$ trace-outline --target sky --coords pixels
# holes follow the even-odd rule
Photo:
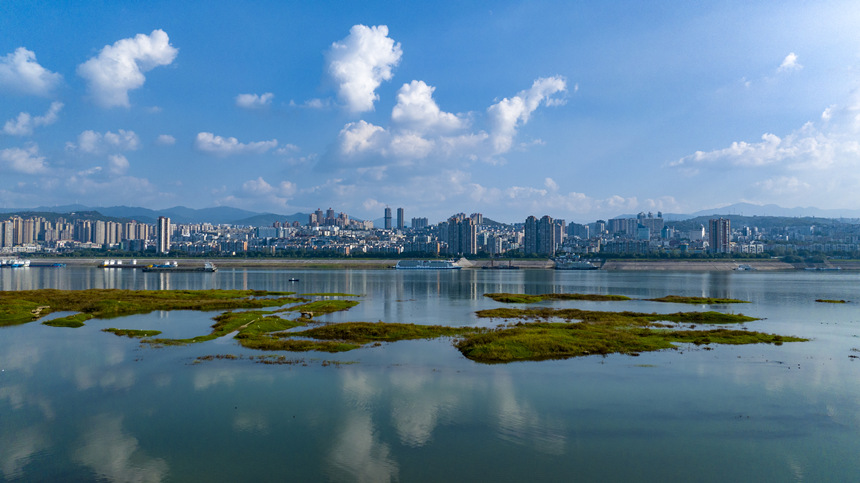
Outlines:
[[[532,214],[582,222],[640,212],[690,213],[740,202],[852,210],[860,203],[860,9],[854,1],[623,1],[601,2],[514,1],[364,2],[222,1],[54,1],[4,0],[0,2],[0,207],[13,208],[67,205],[207,208],[221,205],[282,215],[330,208],[363,219],[380,218],[386,206],[435,223],[457,213],[480,213],[499,222],[517,222]]]

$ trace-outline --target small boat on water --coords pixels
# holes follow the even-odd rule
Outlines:
[[[288,281],[291,282],[297,282],[300,280],[297,278],[289,278]]]

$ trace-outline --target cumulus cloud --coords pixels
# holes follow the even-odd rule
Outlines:
[[[36,174],[46,172],[45,157],[38,154],[38,146],[33,144],[25,148],[9,148],[0,150],[0,165],[14,172],[26,174]]]
[[[62,78],[59,74],[51,72],[37,63],[35,53],[23,47],[19,47],[14,52],[0,58],[0,88],[31,95],[46,96],[51,94]]]
[[[133,131],[120,130],[116,133],[109,131],[102,134],[91,130],[84,131],[78,136],[77,143],[67,143],[67,149],[74,150],[90,154],[103,154],[109,152],[129,151],[138,149],[140,145],[140,141],[138,135]]]
[[[58,118],[58,114],[64,104],[56,101],[51,103],[48,111],[42,116],[32,116],[28,113],[22,112],[14,119],[6,122],[3,128],[3,132],[10,135],[21,136],[27,136],[32,134],[35,127],[47,126],[56,122]]]
[[[423,133],[437,131],[447,132],[463,128],[465,123],[461,118],[454,114],[441,111],[432,96],[435,88],[415,79],[411,83],[403,85],[397,95],[397,103],[393,109],[391,117],[392,121],[403,128],[418,131]]]
[[[129,162],[127,158],[121,154],[115,154],[108,157],[109,165],[109,171],[113,174],[117,175],[124,174],[128,170],[129,166]]]
[[[200,132],[197,136],[195,145],[198,150],[209,153],[224,156],[238,154],[254,153],[258,154],[266,152],[277,147],[278,143],[276,139],[268,141],[263,141],[247,143],[241,143],[234,137],[226,137],[218,136],[208,132]]]
[[[327,54],[328,72],[337,84],[337,96],[351,112],[373,111],[374,101],[379,98],[375,91],[383,81],[389,80],[393,77],[392,69],[399,63],[402,53],[400,44],[388,37],[388,29],[386,25],[368,27],[364,25],[355,25],[350,29],[350,33],[345,39],[333,43]]]
[[[163,30],[157,29],[149,35],[139,34],[132,38],[121,39],[113,44],[105,46],[96,57],[91,58],[77,67],[77,73],[87,81],[90,94],[95,102],[103,107],[130,107],[128,91],[141,87],[145,81],[144,73],[158,66],[169,65],[176,57],[178,50],[170,45],[168,36]]]
[[[799,70],[804,67],[798,62],[798,56],[794,52],[790,52],[784,59],[778,68],[778,72],[783,72]]]
[[[174,136],[166,134],[160,134],[156,139],[156,144],[163,146],[168,146],[173,145],[177,142]]]
[[[777,176],[755,183],[755,185],[761,189],[776,194],[781,194],[802,192],[812,188],[809,184],[793,176]]]
[[[237,106],[251,109],[264,107],[270,105],[274,96],[271,92],[267,92],[261,95],[253,94],[239,94],[235,100]]]
[[[435,88],[421,81],[414,81],[403,85],[398,94],[398,101],[392,111],[392,126],[388,129],[362,120],[346,124],[339,134],[337,145],[342,160],[349,162],[360,160],[380,164],[387,163],[393,160],[400,165],[408,165],[424,158],[442,162],[447,159],[468,160],[484,159],[491,162],[493,155],[501,154],[510,150],[518,127],[526,123],[532,113],[541,105],[555,105],[562,101],[551,96],[565,90],[565,80],[559,77],[537,79],[531,88],[510,99],[504,99],[487,110],[492,134],[488,134],[484,131],[457,133],[468,127],[470,119],[463,115],[457,115],[442,111],[431,96]]]
[[[383,145],[387,137],[387,133],[385,129],[362,120],[349,123],[339,132],[339,145],[341,153],[348,156],[374,151],[378,151]]]
[[[553,98],[555,94],[566,91],[566,80],[559,76],[536,79],[529,90],[522,91],[510,99],[506,98],[488,108],[488,113],[492,125],[491,132],[491,139],[495,153],[499,154],[509,151],[518,127],[528,122],[530,116],[542,103],[548,106],[557,105],[563,103],[563,99]]]

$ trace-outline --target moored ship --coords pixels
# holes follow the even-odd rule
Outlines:
[[[402,270],[440,270],[461,269],[461,267],[457,265],[456,266],[452,260],[399,260],[394,268]]]
[[[596,270],[600,267],[588,261],[577,258],[558,258],[553,260],[555,263],[555,270]]]

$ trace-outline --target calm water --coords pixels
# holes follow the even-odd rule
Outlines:
[[[71,481],[442,481],[570,481],[855,481],[860,471],[860,361],[849,357],[860,351],[860,304],[815,304],[815,298],[860,300],[860,273],[792,273],[586,272],[461,270],[448,272],[222,270],[214,274],[167,273],[69,268],[0,269],[1,290],[115,288],[138,289],[252,289],[359,294],[360,305],[346,312],[318,318],[327,321],[377,321],[456,325],[486,325],[473,312],[502,305],[482,297],[487,292],[567,292],[620,294],[640,298],[672,294],[740,298],[752,304],[713,307],[722,311],[738,311],[767,319],[746,325],[750,329],[813,338],[811,342],[702,349],[685,345],[677,351],[484,366],[463,358],[447,340],[401,342],[340,354],[310,353],[287,354],[305,364],[270,366],[245,360],[192,363],[197,357],[216,354],[257,355],[224,338],[199,345],[153,349],[99,330],[108,327],[160,329],[166,337],[187,337],[208,332],[213,313],[163,312],[89,323],[80,329],[53,328],[34,323],[0,330],[0,480]],[[553,307],[671,312],[706,308],[632,300],[618,303],[552,302]]]

